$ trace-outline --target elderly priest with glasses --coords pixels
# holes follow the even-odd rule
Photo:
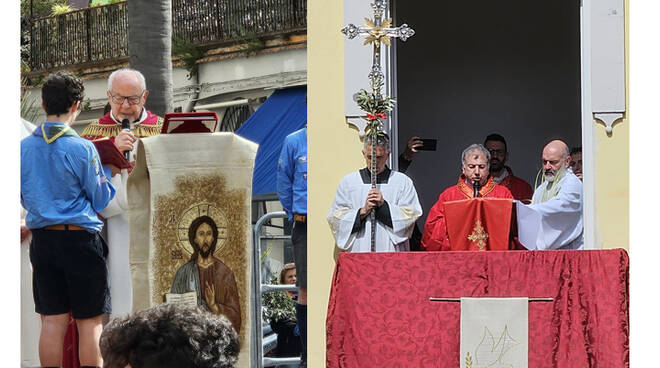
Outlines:
[[[96,122],[88,125],[80,135],[84,138],[92,140],[107,138],[111,140],[119,151],[126,154],[129,161],[134,162],[137,145],[137,139],[156,135],[160,133],[163,119],[144,108],[149,92],[146,86],[145,78],[139,71],[127,68],[114,71],[109,77],[107,95],[111,110]],[[107,237],[109,248],[108,264],[109,268],[113,317],[130,313],[132,305],[132,289],[129,265],[129,240],[128,205],[126,197],[126,181],[128,177],[128,169],[123,169],[119,174],[118,168],[112,168],[113,174],[111,182],[117,189],[117,195],[100,214],[107,219],[108,231]]]

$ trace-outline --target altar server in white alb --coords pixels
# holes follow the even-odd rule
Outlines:
[[[570,169],[570,155],[568,146],[562,140],[553,140],[544,147],[542,157],[543,182],[535,190],[530,208],[541,214],[541,229],[538,249],[582,249],[584,244],[583,229],[583,217],[582,182]]]
[[[388,136],[378,137],[376,144],[377,178],[376,188],[371,187],[370,167],[371,159],[371,140],[366,139],[362,153],[366,161],[367,167],[347,175],[341,180],[336,193],[335,199],[327,216],[336,243],[339,248],[353,252],[369,252],[371,248],[371,227],[370,212],[376,210],[376,252],[409,251],[409,240],[415,221],[421,216],[422,211],[417,194],[411,179],[401,173],[390,170],[386,165],[390,152]]]

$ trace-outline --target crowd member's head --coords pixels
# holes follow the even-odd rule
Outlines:
[[[570,162],[570,166],[574,174],[581,180],[583,179],[582,164],[582,147],[576,147],[570,150],[570,155],[571,159]]]
[[[237,366],[239,347],[238,335],[227,318],[222,315],[214,315],[194,307],[170,304],[163,304],[138,312],[131,316],[114,319],[105,327],[100,340],[100,346],[105,368],[182,368],[186,367],[205,368],[232,368]]]
[[[286,284],[291,285],[295,285],[296,281],[296,271],[295,264],[293,263],[287,263],[289,264],[285,264],[280,273],[279,278],[279,284],[284,285]]]
[[[568,146],[562,140],[553,140],[544,147],[542,154],[542,169],[544,173],[544,178],[550,182],[554,181],[558,174],[569,167],[571,159]]]
[[[362,152],[366,161],[367,168],[371,170],[372,145],[375,140],[376,152],[376,173],[379,174],[383,171],[385,167],[390,154],[390,146],[389,139],[388,135],[378,136],[378,139],[364,138],[364,145]]]
[[[116,119],[120,120],[127,119],[132,122],[139,119],[148,96],[149,92],[146,88],[146,84],[144,76],[137,70],[126,68],[114,71],[108,78],[108,89],[107,94],[112,113]]]
[[[484,142],[484,146],[489,152],[491,156],[489,170],[492,175],[499,175],[505,167],[505,164],[508,159],[507,145],[504,137],[499,134],[491,134],[486,137]]]
[[[486,183],[489,175],[489,162],[491,158],[488,150],[482,144],[472,144],[463,151],[461,160],[462,164],[462,173],[471,183],[478,182],[482,185]]]
[[[75,117],[80,110],[81,104],[84,97],[84,86],[82,80],[78,77],[69,72],[61,71],[49,75],[44,82],[42,89],[42,106],[48,116],[60,116],[75,112]]]

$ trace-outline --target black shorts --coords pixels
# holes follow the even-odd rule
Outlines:
[[[294,260],[296,268],[296,287],[307,290],[307,230],[306,223],[304,222],[295,221],[293,225],[292,233],[291,237],[294,251]]]
[[[85,319],[111,312],[108,278],[108,270],[106,262],[107,248],[98,233],[93,234],[83,230],[56,230],[34,229],[30,249],[30,259],[33,270],[33,293],[36,312],[43,315],[65,314],[71,311],[74,318],[79,319]]]

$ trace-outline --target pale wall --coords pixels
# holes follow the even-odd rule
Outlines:
[[[595,195],[596,205],[596,230],[603,249],[620,248],[630,250],[630,122],[627,117],[614,125],[611,137],[606,135],[604,124],[597,123],[594,140],[596,148],[596,191]],[[630,2],[625,0],[625,44],[626,84],[626,112],[630,105],[628,76],[630,75],[629,61],[630,19]]]
[[[608,137],[603,124],[597,123],[594,140],[597,160],[595,169],[597,178],[595,198],[597,235],[602,242],[602,249],[622,248],[630,251],[630,207],[629,203],[630,183],[630,122],[627,117],[614,125],[612,135]],[[629,107],[629,86],[628,82],[629,70],[629,1],[625,0],[625,56],[626,78],[626,112]]]
[[[308,163],[308,250],[308,288],[308,298],[311,302],[308,308],[308,341],[309,367],[325,367],[325,323],[328,300],[334,264],[334,241],[325,218],[334,196],[337,185],[342,176],[364,164],[360,154],[361,147],[357,132],[347,127],[344,119],[343,54],[343,38],[340,32],[343,15],[341,1],[308,1]]]
[[[595,130],[596,160],[596,165],[595,169],[597,178],[595,195],[596,207],[596,222],[598,238],[602,243],[602,249],[621,248],[629,249],[629,134],[629,121],[626,119],[614,125],[612,137],[607,136],[603,124],[598,123]]]

